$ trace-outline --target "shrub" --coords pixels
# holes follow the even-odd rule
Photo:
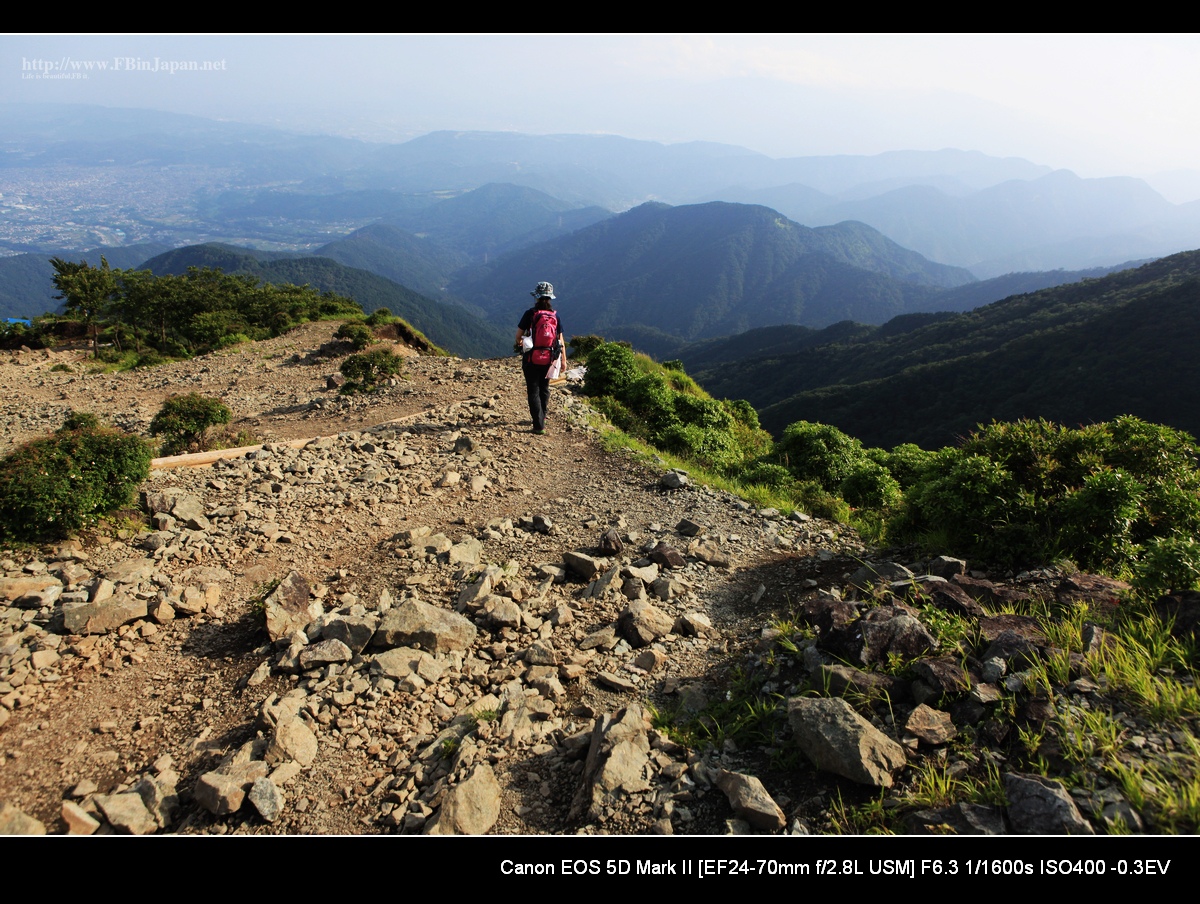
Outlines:
[[[834,492],[860,463],[867,461],[861,442],[828,425],[800,421],[787,426],[782,438],[769,457],[788,468],[799,481],[817,481],[826,491]]]
[[[99,419],[95,414],[88,412],[78,412],[72,409],[68,414],[62,426],[55,432],[62,433],[75,430],[86,430],[95,431],[101,427]]]
[[[684,372],[685,370],[683,362],[678,359],[674,359],[662,362],[662,366],[666,369],[672,371]]]
[[[342,324],[335,334],[335,338],[344,341],[350,342],[356,351],[360,351],[366,348],[375,341],[374,336],[370,329],[362,323],[351,321]]]
[[[177,455],[187,450],[193,445],[199,446],[204,430],[216,425],[229,423],[233,414],[225,404],[216,399],[206,397],[195,393],[168,399],[149,425],[151,435],[164,437],[162,455]]]
[[[568,343],[568,348],[571,349],[570,358],[579,361],[587,361],[591,352],[605,344],[605,340],[601,337],[593,335],[573,336]]]
[[[55,364],[50,368],[50,372],[60,372],[73,373],[73,369],[69,365],[60,362]]]
[[[387,324],[393,319],[390,310],[385,307],[380,307],[371,313],[366,320],[366,324],[371,327],[375,327]]]
[[[1174,537],[1166,539],[1154,539],[1147,544],[1145,555],[1135,567],[1134,588],[1151,595],[1200,589],[1200,543],[1190,537]]]
[[[28,443],[0,461],[0,535],[6,540],[35,542],[68,536],[100,516],[130,503],[136,487],[148,476],[152,450],[142,438],[109,430],[81,427],[62,430],[51,436]]]
[[[905,497],[906,514],[895,525],[895,538],[935,529],[946,534],[963,554],[989,560],[1012,562],[1049,561],[1066,555],[1085,568],[1127,571],[1146,553],[1153,541],[1200,534],[1200,479],[1195,442],[1187,434],[1127,417],[1075,430],[1040,421],[1026,421],[982,427],[957,449],[941,450]]]
[[[349,381],[340,389],[344,394],[372,388],[380,378],[400,374],[402,359],[389,348],[380,348],[369,352],[351,355],[341,364],[340,371]]]
[[[879,509],[889,509],[899,503],[902,493],[900,485],[892,475],[882,466],[873,461],[864,459],[854,466],[853,471],[839,484],[838,493],[852,506]]]
[[[605,343],[589,351],[587,360],[588,364],[584,382],[584,390],[586,394],[594,396],[612,395],[620,400],[629,385],[638,375],[634,354],[631,348],[615,343]]]

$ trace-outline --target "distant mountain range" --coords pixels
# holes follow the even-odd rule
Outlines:
[[[312,247],[320,234],[381,222],[433,240],[478,262],[550,238],[650,200],[685,206],[714,200],[764,205],[809,228],[857,220],[932,261],[969,268],[980,279],[1015,271],[1106,266],[1200,246],[1200,202],[1172,205],[1139,178],[1085,179],[1024,160],[953,149],[774,159],[742,147],[701,141],[669,145],[608,135],[527,135],[516,133],[440,131],[391,146],[150,111],[53,104],[0,104],[1,166],[151,168],[159,175],[172,167],[198,166],[230,171],[243,189],[194,197],[199,224],[175,217],[181,239],[193,243],[197,236],[225,236],[242,243]],[[525,198],[506,216],[465,226],[463,215],[445,207],[500,182],[540,193],[553,221],[537,223]],[[493,199],[485,192],[462,203],[500,211],[508,201],[499,190]],[[1185,185],[1199,177],[1194,171],[1163,175],[1163,185]]]

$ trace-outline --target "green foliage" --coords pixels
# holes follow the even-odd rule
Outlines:
[[[356,351],[361,351],[373,343],[375,339],[370,329],[362,323],[354,321],[348,321],[341,325],[335,334],[335,338],[350,342]]]
[[[385,307],[379,307],[372,312],[366,319],[366,324],[371,327],[381,326],[389,322],[393,319],[390,310]]]
[[[151,435],[164,437],[162,455],[175,455],[184,452],[193,444],[199,444],[206,429],[216,425],[229,423],[232,417],[232,411],[223,402],[195,393],[191,393],[167,400],[151,422],[150,429]]]
[[[101,425],[98,416],[90,412],[79,412],[72,409],[57,432],[62,433],[79,430],[96,431]]]
[[[1135,567],[1134,588],[1150,595],[1159,595],[1166,592],[1180,592],[1200,588],[1200,544],[1192,537],[1152,538],[1146,545],[1144,556]]]
[[[568,348],[571,350],[569,356],[572,360],[581,361],[588,361],[590,353],[606,343],[602,336],[591,335],[573,336],[568,343]]]
[[[587,359],[588,366],[584,381],[584,392],[592,396],[612,396],[618,399],[623,399],[628,387],[638,375],[634,354],[631,348],[615,343],[605,343],[589,351]]]
[[[584,392],[602,397],[598,405],[616,425],[664,450],[705,466],[724,471],[738,468],[745,461],[763,452],[770,439],[756,426],[757,418],[746,403],[719,402],[707,396],[685,373],[669,370],[619,343],[605,343],[590,350]]]
[[[863,459],[856,464],[838,487],[838,493],[853,506],[877,509],[888,509],[897,504],[902,496],[900,484],[885,468],[873,461]]]
[[[373,388],[379,379],[401,373],[402,360],[389,348],[380,348],[372,351],[351,355],[341,364],[340,371],[349,381],[342,386],[342,392],[351,393]]]
[[[911,539],[932,528],[943,532],[956,552],[990,561],[1020,562],[1049,561],[1066,556],[1088,569],[1128,570],[1140,559],[1150,541],[1193,536],[1200,530],[1200,480],[1195,442],[1186,434],[1124,416],[1112,422],[1077,429],[1063,428],[1042,420],[988,425],[970,436],[958,449],[942,449],[905,496],[905,511],[893,524],[893,536]]]
[[[814,481],[832,493],[859,466],[869,461],[859,441],[828,425],[799,421],[789,426],[768,457],[770,461],[784,465],[798,481]]]
[[[662,366],[668,370],[683,372],[685,369],[682,361],[678,359],[673,359],[671,360],[663,361]]]
[[[0,461],[0,536],[6,541],[38,541],[67,536],[89,524],[97,517],[129,504],[137,487],[148,475],[152,451],[142,438],[81,425],[28,443]]]

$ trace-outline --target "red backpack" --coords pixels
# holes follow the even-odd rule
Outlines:
[[[534,316],[532,327],[533,348],[530,352],[530,363],[538,366],[549,365],[556,356],[554,352],[558,330],[557,314],[552,311],[537,311]]]

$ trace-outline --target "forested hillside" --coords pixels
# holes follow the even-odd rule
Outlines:
[[[1171,256],[1133,270],[1015,297],[897,335],[875,338],[849,336],[832,344],[723,365],[696,376],[715,397],[748,398],[760,411],[764,427],[774,432],[799,419],[832,424],[870,444],[886,447],[910,441],[931,449],[952,442],[981,422],[1039,416],[1065,424],[1092,423],[1126,413],[1195,433],[1200,432],[1200,396],[1191,349],[1200,337],[1200,250]]]

